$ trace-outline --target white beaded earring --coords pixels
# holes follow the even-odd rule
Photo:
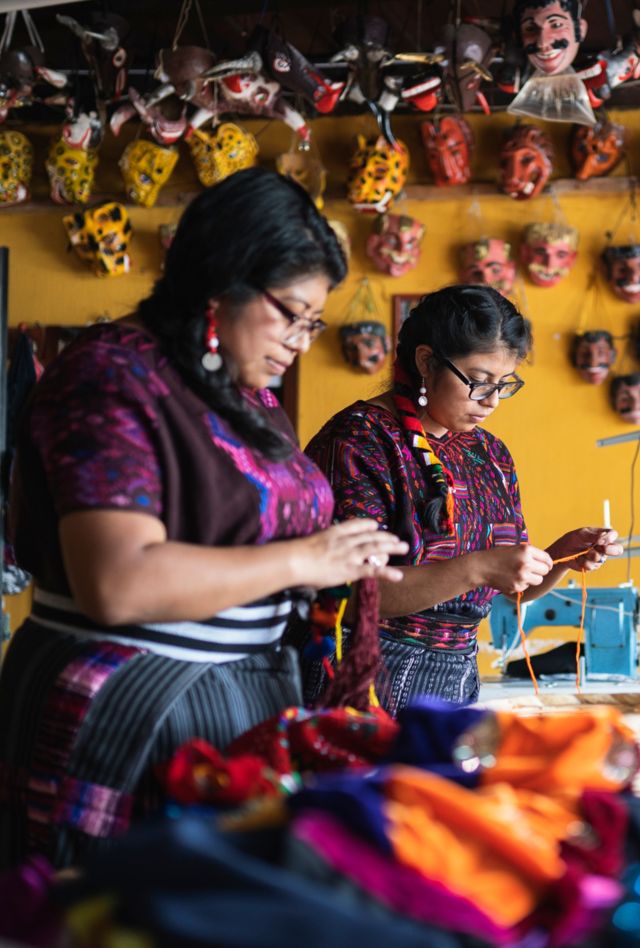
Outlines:
[[[427,392],[425,384],[425,380],[422,376],[421,385],[419,389],[418,405],[422,407],[426,407],[428,403]]]

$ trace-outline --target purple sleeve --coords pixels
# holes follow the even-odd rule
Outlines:
[[[154,404],[157,393],[157,379],[147,365],[134,353],[121,348],[97,345],[90,355],[86,349],[55,364],[31,410],[31,438],[42,459],[48,486],[58,516],[82,509],[105,508],[139,511],[162,517],[162,478],[156,447],[157,419]]]

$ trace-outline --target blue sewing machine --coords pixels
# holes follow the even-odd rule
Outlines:
[[[586,677],[624,676],[637,678],[637,628],[640,621],[640,602],[637,589],[628,583],[619,586],[588,589],[584,625],[584,640],[586,667]],[[538,599],[521,605],[522,627],[526,634],[541,626],[571,626],[579,628],[582,605],[582,590],[573,583],[566,587],[554,590]],[[494,647],[502,652],[502,669],[509,654],[520,642],[517,620],[516,603],[499,594],[494,600],[490,620],[491,637]]]

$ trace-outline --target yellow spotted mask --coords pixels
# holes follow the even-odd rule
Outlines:
[[[57,204],[86,204],[90,199],[94,184],[95,170],[99,160],[95,150],[70,147],[61,136],[52,141],[46,161],[46,168],[49,178],[51,199]]]
[[[406,146],[398,140],[395,149],[382,135],[377,138],[366,139],[361,134],[357,138],[357,149],[351,160],[347,183],[349,200],[359,212],[384,213],[390,208],[394,198],[398,196],[405,184],[409,167],[409,155]]]
[[[187,140],[199,181],[206,187],[216,184],[237,171],[254,166],[257,161],[258,147],[257,142],[253,135],[234,123],[223,123],[212,133],[207,133],[198,129],[194,130]]]
[[[0,206],[11,205],[27,201],[30,196],[29,187],[32,175],[33,161],[33,149],[31,144],[24,134],[16,131],[2,130],[0,134]]]
[[[128,145],[120,158],[119,165],[124,180],[127,197],[134,203],[147,207],[154,206],[160,191],[171,175],[179,157],[177,149],[163,147],[145,139],[137,139]]]
[[[108,202],[62,218],[72,247],[82,260],[89,263],[95,274],[101,276],[113,276],[127,273],[130,268],[130,260],[127,250],[132,230],[127,212],[123,205],[115,202]]]

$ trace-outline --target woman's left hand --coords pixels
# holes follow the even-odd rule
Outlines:
[[[608,556],[620,556],[623,552],[623,546],[616,542],[618,535],[616,531],[608,528],[598,527],[584,527],[570,531],[555,541],[547,549],[553,560],[563,559],[572,556],[564,565],[571,569],[592,571],[601,567]]]

